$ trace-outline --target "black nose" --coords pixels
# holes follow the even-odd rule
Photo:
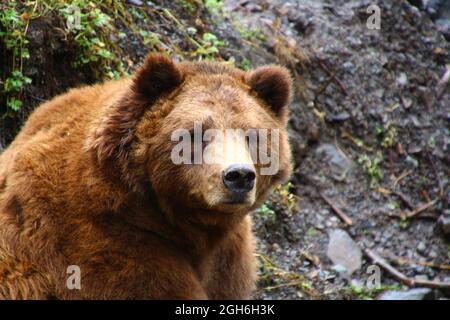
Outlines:
[[[248,192],[253,188],[256,175],[254,170],[248,165],[232,165],[226,169],[223,173],[223,180],[225,187],[234,192]]]

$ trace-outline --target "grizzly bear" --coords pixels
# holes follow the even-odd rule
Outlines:
[[[274,186],[286,180],[292,169],[286,126],[292,84],[288,71],[278,65],[265,66],[246,72],[216,62],[176,62],[162,55],[150,55],[132,77],[71,90],[38,107],[31,115],[14,141],[0,156],[0,299],[250,299],[256,281],[256,269],[250,212],[262,204]],[[185,129],[190,133],[195,123],[221,131],[228,129],[265,129],[279,132],[277,139],[259,139],[257,148],[263,147],[277,159],[277,170],[271,174],[260,174],[265,164],[258,160],[249,161],[250,144],[235,144],[233,152],[220,153],[222,158],[213,163],[175,163],[172,154],[177,142],[172,139],[175,129]],[[201,148],[224,144],[224,139],[200,140]]]

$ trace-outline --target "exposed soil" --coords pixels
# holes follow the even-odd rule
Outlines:
[[[371,30],[366,27],[366,9],[373,1],[298,1],[285,2],[259,1],[257,6],[233,1],[228,2],[229,8],[243,19],[255,24],[270,36],[277,27],[276,36],[301,49],[310,61],[295,62],[295,70],[303,78],[297,101],[293,104],[290,124],[297,168],[293,180],[298,199],[297,210],[288,215],[284,210],[277,210],[277,222],[268,227],[264,220],[256,215],[256,230],[259,236],[259,249],[276,264],[284,269],[304,275],[316,292],[293,286],[261,292],[258,297],[275,299],[304,297],[317,298],[317,291],[322,298],[350,298],[355,296],[354,290],[348,290],[349,282],[359,286],[367,281],[367,258],[359,271],[346,278],[332,268],[332,264],[326,253],[330,230],[337,228],[344,228],[362,248],[371,248],[386,258],[401,257],[409,262],[397,267],[408,276],[450,282],[450,271],[420,265],[420,263],[447,264],[450,260],[449,243],[437,225],[436,218],[448,208],[450,195],[448,187],[449,165],[449,126],[450,96],[449,89],[437,99],[436,86],[449,60],[449,44],[426,15],[403,1],[380,1],[381,13],[381,30]],[[383,176],[376,182],[359,162],[365,156],[380,159],[379,170]],[[345,226],[319,194],[322,192],[354,221],[352,226]],[[397,216],[416,208],[436,198],[436,204],[413,218],[404,220]],[[385,272],[381,279],[384,284],[395,283]],[[407,200],[402,201],[394,192],[401,192]],[[388,137],[390,130],[395,133],[391,142]],[[268,284],[262,283],[261,289]]]
[[[139,28],[160,34],[160,41],[154,50],[169,50],[177,59],[188,58],[194,48],[185,31],[162,10],[167,7],[180,23],[186,27],[195,26],[198,33],[212,32],[225,42],[216,58],[226,60],[233,57],[238,65],[247,59],[252,67],[267,63],[281,63],[289,67],[296,80],[297,92],[291,109],[290,130],[296,167],[292,180],[296,206],[289,210],[278,194],[274,194],[268,204],[275,213],[270,219],[258,213],[254,215],[261,269],[261,280],[256,298],[271,299],[328,298],[351,299],[364,297],[354,287],[363,287],[368,278],[367,269],[371,263],[364,257],[362,266],[350,276],[334,265],[326,254],[330,232],[337,228],[344,229],[361,248],[369,248],[385,258],[408,277],[450,282],[450,253],[449,240],[437,223],[438,217],[449,211],[450,117],[450,91],[447,86],[439,96],[435,90],[450,61],[450,44],[426,14],[404,1],[378,1],[381,11],[381,30],[367,29],[367,8],[373,1],[350,1],[336,0],[248,1],[226,0],[223,12],[211,14],[202,6],[195,6],[193,13],[188,13],[180,4],[169,1],[158,1],[144,5],[149,19],[135,20]],[[57,31],[62,22],[51,14],[31,21],[28,35],[31,59],[26,64],[23,72],[34,80],[23,92],[24,106],[20,113],[0,120],[0,150],[11,141],[29,112],[41,102],[71,87],[99,80],[93,66],[75,70],[71,65],[77,49],[72,41]],[[122,39],[114,38],[131,71],[149,50],[138,36],[118,19],[114,27],[128,35]],[[321,193],[352,219],[352,226],[345,225],[323,198]],[[429,208],[411,218],[404,218],[407,213],[435,200]],[[384,272],[381,278],[382,284],[391,285],[399,282]],[[244,37],[239,30],[254,28],[264,35],[251,34]],[[439,298],[449,293],[434,289],[432,297]],[[0,65],[0,74],[6,74],[5,66]],[[403,259],[401,265],[394,262],[399,258]],[[128,9],[136,6],[127,3]]]

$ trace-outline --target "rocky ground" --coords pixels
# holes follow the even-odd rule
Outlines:
[[[179,59],[208,59],[221,60],[245,69],[268,63],[280,63],[287,66],[296,80],[296,93],[289,124],[296,168],[290,184],[277,189],[266,204],[254,214],[261,277],[256,298],[269,299],[293,299],[444,298],[449,296],[450,270],[449,152],[450,92],[445,76],[449,71],[448,12],[445,2],[402,1],[324,0],[261,1],[228,0],[207,2],[205,6],[196,1],[125,1],[113,11],[100,7],[109,16],[117,15],[103,40],[117,59],[102,60],[74,68],[72,63],[81,48],[56,11],[50,11],[31,20],[26,34],[31,58],[24,62],[24,74],[34,81],[20,92],[23,106],[19,111],[2,117],[0,121],[0,149],[11,141],[28,113],[42,101],[75,85],[97,81],[108,71],[119,69],[126,73],[131,72],[148,51],[164,51]],[[380,7],[381,29],[369,29],[367,8],[374,2]],[[378,274],[373,259],[384,265],[379,274],[380,285],[370,286]],[[5,61],[0,66],[0,73],[4,78],[11,66]],[[405,275],[403,279],[392,275],[392,268]],[[0,113],[5,114],[4,100],[0,98]],[[5,52],[5,45],[0,40],[0,52]]]
[[[427,15],[405,2],[380,1],[381,15],[381,30],[370,30],[366,25],[368,15],[365,10],[373,1],[339,1],[243,2],[229,1],[229,9],[270,36],[274,35],[301,52],[302,60],[291,61],[283,56],[290,53],[281,52],[281,61],[285,60],[300,78],[297,100],[292,107],[291,126],[297,166],[293,182],[297,204],[293,210],[275,206],[275,217],[269,221],[260,215],[255,216],[260,251],[282,271],[267,266],[262,275],[282,273],[285,279],[280,283],[279,278],[271,276],[261,283],[259,298],[375,298],[380,291],[409,289],[383,269],[381,275],[381,286],[375,289],[366,287],[373,272],[369,267],[374,263],[367,254],[374,253],[409,278],[438,282],[437,286],[450,282],[450,252],[444,229],[448,230],[449,119],[450,95],[438,89],[438,82],[447,71],[449,44]],[[449,293],[444,290],[425,289],[406,293],[406,297],[439,298]],[[347,223],[337,216],[338,209],[348,217]],[[274,54],[280,56],[275,42]]]

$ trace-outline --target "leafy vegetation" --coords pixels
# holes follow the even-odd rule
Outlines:
[[[207,32],[208,33],[204,33],[200,43],[197,48],[194,52],[191,53],[192,57],[201,57],[207,60],[213,60],[215,56],[219,53],[219,48],[223,46],[224,42],[218,39],[217,36],[211,33]]]
[[[204,0],[204,4],[205,6],[211,13],[220,15],[223,14],[223,1],[221,0]]]
[[[375,156],[371,157],[365,154],[361,155],[358,160],[358,163],[361,165],[368,175],[370,180],[370,187],[373,188],[377,186],[379,182],[383,177],[383,174],[380,165],[382,162],[382,156],[379,152]]]
[[[397,131],[396,127],[392,125],[389,125],[384,128],[377,128],[376,131],[377,137],[379,138],[381,146],[386,149],[393,147],[395,145],[397,136]]]
[[[401,285],[397,284],[389,285],[382,284],[378,286],[376,286],[373,288],[369,288],[365,286],[350,285],[346,290],[348,293],[357,298],[363,300],[372,300],[377,297],[376,296],[385,291],[392,290],[399,290],[401,289]]]
[[[24,1],[10,1],[0,6],[0,45],[3,45],[8,61],[4,67],[0,89],[5,98],[7,109],[11,112],[21,110],[23,91],[33,80],[24,73],[24,61],[30,58],[28,47],[27,32],[30,21],[45,16],[51,15],[59,20],[59,30],[64,33],[65,41],[76,47],[76,54],[71,66],[75,69],[87,67],[94,71],[98,79],[108,78],[112,79],[128,74],[133,65],[118,45],[118,41],[130,36],[119,30],[118,26],[122,25],[132,33],[148,50],[158,50],[162,47],[169,53],[181,54],[192,59],[220,60],[219,50],[226,44],[212,32],[207,30],[200,32],[193,26],[188,27],[167,8],[155,10],[147,7],[125,6],[124,1],[102,0],[47,0],[37,1],[28,0]],[[174,22],[192,48],[191,50],[180,49],[169,39],[165,39],[166,43],[162,44],[161,35],[141,26],[151,24],[150,13],[168,22]],[[180,0],[176,4],[190,14],[194,14],[200,5],[196,1]],[[221,1],[206,0],[204,4],[207,10],[218,14],[222,11],[223,5]],[[249,61],[243,61],[242,68],[249,68]]]
[[[311,297],[319,298],[319,293],[315,290],[310,282],[302,275],[298,273],[283,269],[276,265],[269,257],[260,254],[258,256],[259,260],[260,272],[260,280],[263,284],[263,290],[268,292],[282,288],[291,287],[295,288],[299,297],[304,293]]]
[[[266,202],[259,208],[254,212],[258,215],[269,225],[275,223],[277,218],[277,212],[280,212],[282,210],[288,214],[290,214],[293,212],[296,202],[295,196],[291,190],[293,186],[291,182],[286,183],[286,184],[278,186],[274,191]]]
[[[261,207],[256,210],[256,214],[258,214],[266,223],[271,224],[275,223],[276,221],[276,213],[274,210],[270,208],[270,204],[265,203],[261,205]]]
[[[96,63],[101,71],[105,73],[110,78],[117,78],[125,73],[123,65],[114,53],[113,47],[115,46],[111,41],[109,35],[115,31],[110,16],[103,12],[100,8],[100,4],[85,0],[74,0],[60,6],[59,2],[54,8],[66,20],[65,31],[71,35],[79,48],[77,57],[73,63],[74,67],[78,67],[92,63]]]
[[[20,96],[23,88],[26,84],[30,84],[32,80],[30,78],[23,75],[23,61],[30,58],[29,52],[26,46],[28,42],[26,38],[26,32],[30,15],[25,13],[21,15],[17,10],[15,1],[10,1],[9,5],[10,7],[0,11],[0,37],[5,45],[5,49],[10,52],[9,61],[6,62],[11,65],[11,70],[10,74],[6,76],[1,84],[1,91],[6,97],[6,104],[8,111],[15,111],[19,110],[22,104]]]

